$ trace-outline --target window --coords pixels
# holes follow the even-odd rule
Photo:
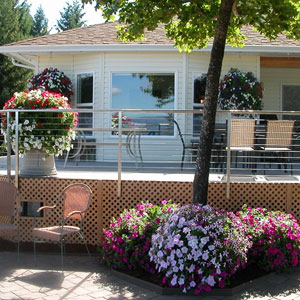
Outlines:
[[[174,109],[175,89],[175,73],[112,73],[112,87],[111,91],[112,103],[112,109],[122,109],[126,108],[135,109]],[[156,135],[173,136],[174,134],[173,114],[163,113],[150,114],[144,113],[131,113],[123,118],[127,121],[122,123],[126,127],[139,127],[148,129],[144,134],[151,135]],[[112,124],[115,118],[112,117]]]
[[[93,97],[94,99],[93,91],[94,93],[93,84],[93,73],[83,73],[81,74],[77,74],[77,89],[76,106],[77,108],[88,109],[93,109]],[[78,127],[81,128],[93,128],[93,113],[80,113],[79,115],[78,122],[79,120]],[[86,136],[87,135],[93,135],[93,131],[85,131]]]
[[[193,109],[203,109],[204,101],[205,97],[206,79],[206,74],[204,73],[202,74],[196,74],[194,75],[193,88]],[[199,135],[201,125],[202,121],[202,114],[193,114],[193,134],[195,135]]]

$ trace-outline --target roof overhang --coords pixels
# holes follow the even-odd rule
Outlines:
[[[14,57],[20,61],[24,60],[24,62],[34,64],[35,57],[45,55],[54,54],[54,53],[63,55],[78,54],[93,52],[131,52],[135,51],[152,52],[177,52],[178,50],[173,45],[145,44],[114,44],[100,45],[87,44],[83,45],[22,45],[0,46],[0,53],[9,56]],[[300,47],[294,46],[277,46],[273,45],[257,46],[254,45],[250,46],[245,46],[241,48],[238,47],[226,46],[225,51],[227,53],[242,53],[248,55],[273,56],[300,56]],[[210,52],[213,46],[209,44],[206,48],[194,50],[196,52]]]

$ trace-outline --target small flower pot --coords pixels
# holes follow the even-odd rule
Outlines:
[[[30,177],[46,177],[53,176],[57,175],[57,171],[55,165],[54,154],[48,154],[48,156],[45,152],[35,149],[31,149],[31,150],[25,153],[23,158],[21,158],[20,170],[20,174],[21,176]]]

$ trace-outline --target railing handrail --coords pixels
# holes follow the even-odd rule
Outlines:
[[[204,110],[202,108],[198,109],[171,109],[167,110],[163,109],[99,109],[91,109],[74,108],[70,109],[12,109],[0,110],[0,113],[13,112],[39,112],[43,113],[50,112],[76,112],[83,113],[87,112],[91,113],[115,113],[119,112],[124,113],[173,113],[171,114],[180,113],[184,114],[187,113],[196,114],[203,113]],[[217,110],[216,114],[228,114],[228,113],[241,115],[270,115],[274,114],[279,115],[300,115],[300,111],[286,111],[264,110]]]

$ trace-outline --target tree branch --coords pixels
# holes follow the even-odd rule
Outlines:
[[[240,15],[237,9],[237,6],[238,0],[235,0],[233,4],[232,10],[233,14],[237,17],[240,17]]]

